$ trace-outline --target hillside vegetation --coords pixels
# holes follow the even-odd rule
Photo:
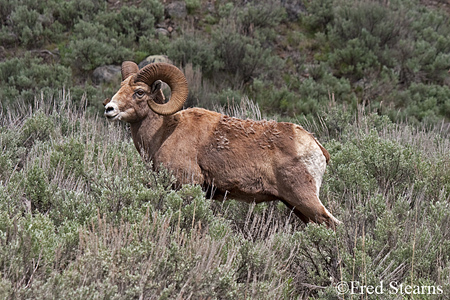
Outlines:
[[[0,0],[0,149],[0,299],[447,299],[450,294],[450,89],[450,23],[446,3],[439,1],[374,1],[364,0],[274,1],[164,1],[150,0],[132,1]],[[104,121],[101,102],[117,90],[121,79],[93,84],[93,69],[107,64],[119,65],[123,60],[140,61],[155,54],[165,55],[185,72],[191,90],[187,105],[203,106],[244,118],[267,117],[294,122],[313,132],[332,155],[321,190],[321,200],[343,224],[335,232],[314,224],[304,225],[281,203],[276,202],[253,205],[230,200],[223,203],[207,199],[200,186],[186,185],[177,191],[171,188],[174,179],[168,171],[154,172],[138,155],[126,125]],[[342,289],[342,283],[358,282],[353,295]],[[383,292],[373,296],[369,287],[384,285]]]
[[[2,0],[0,4],[1,29],[0,34],[0,82],[2,102],[13,102],[17,95],[32,103],[35,94],[41,91],[53,97],[64,87],[71,90],[76,99],[87,93],[88,104],[95,112],[101,107],[97,99],[111,95],[119,82],[92,87],[92,71],[97,67],[109,64],[119,64],[124,60],[140,61],[149,55],[166,55],[178,66],[189,69],[191,92],[189,104],[209,107],[219,102],[223,104],[229,99],[239,100],[245,94],[258,103],[264,112],[289,117],[321,114],[331,102],[350,108],[354,113],[359,104],[372,111],[388,115],[393,120],[408,120],[412,122],[434,122],[450,117],[450,83],[448,71],[450,67],[450,27],[448,14],[438,6],[428,7],[414,0],[374,1],[335,0],[301,1],[207,1],[203,0],[173,1],[144,0],[140,1],[80,1],[52,0],[48,1]]]

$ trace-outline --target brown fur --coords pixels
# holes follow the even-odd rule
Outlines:
[[[314,137],[300,126],[290,123],[280,123],[273,121],[264,121],[242,120],[199,108],[186,109],[169,116],[156,115],[146,104],[148,97],[157,98],[161,90],[154,91],[147,85],[128,79],[123,82],[121,88],[111,100],[118,107],[118,111],[126,111],[121,120],[129,122],[134,143],[138,151],[147,159],[152,160],[155,167],[162,165],[173,171],[179,184],[195,183],[214,188],[216,198],[228,197],[248,202],[256,202],[281,200],[305,222],[313,221],[326,224],[333,229],[339,222],[324,207],[318,197],[318,189],[329,154]],[[146,90],[146,96],[140,99],[132,93],[138,88]],[[108,114],[108,103],[106,115],[112,118],[112,113]],[[317,164],[319,170],[311,169]]]

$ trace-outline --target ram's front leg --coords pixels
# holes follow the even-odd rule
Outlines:
[[[180,151],[166,152],[162,151],[163,155],[157,155],[154,160],[154,164],[157,163],[156,167],[157,166],[161,166],[170,172],[174,176],[176,180],[175,187],[178,188],[185,184],[204,184],[204,177],[201,169],[198,164],[196,160],[192,159],[188,159],[189,155],[183,151],[179,152]],[[171,155],[168,158],[168,153],[174,153],[178,153],[175,155]]]
[[[190,165],[182,167],[172,168],[171,169],[176,179],[176,188],[179,188],[181,185],[186,184],[198,184],[202,185],[204,182],[204,177],[201,172],[201,169],[197,166],[199,165],[191,164]]]

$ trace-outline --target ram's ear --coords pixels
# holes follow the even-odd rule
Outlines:
[[[160,104],[164,104],[166,101],[165,102],[165,97],[162,91],[162,81],[160,80],[158,80],[154,82],[151,87],[151,93],[156,96],[153,97],[155,97],[154,99],[156,103]]]
[[[151,89],[151,93],[154,93],[158,91],[159,90],[161,90],[162,86],[162,82],[161,80],[157,80],[152,84]]]

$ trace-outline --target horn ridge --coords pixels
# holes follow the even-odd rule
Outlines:
[[[166,63],[154,63],[146,66],[138,72],[135,82],[143,82],[150,86],[157,80],[161,80],[168,84],[171,89],[172,96],[168,102],[164,104],[158,104],[152,99],[148,99],[148,105],[155,113],[163,115],[170,115],[181,109],[188,96],[188,86],[187,81],[182,71],[173,65]]]

